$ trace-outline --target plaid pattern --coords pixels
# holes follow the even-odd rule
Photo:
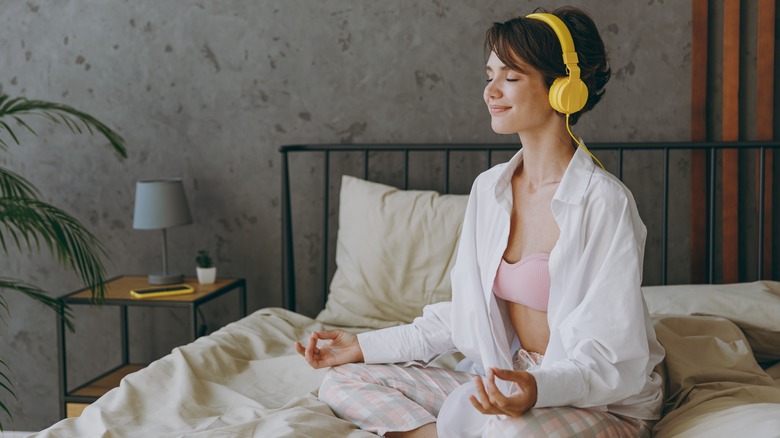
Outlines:
[[[319,399],[329,405],[337,416],[352,422],[364,430],[383,435],[389,431],[408,431],[436,421],[439,411],[447,396],[458,387],[472,379],[471,374],[438,368],[424,368],[417,366],[345,364],[334,368],[327,373],[319,391]]]
[[[389,365],[345,364],[331,369],[326,375],[319,391],[319,398],[330,407],[337,416],[355,424],[364,430],[383,435],[389,431],[409,431],[435,421],[447,396],[463,384],[472,381],[473,375],[466,373],[431,367]],[[567,437],[620,438],[624,437],[639,438],[651,437],[652,422],[616,415],[605,411],[568,407],[531,409],[520,417],[494,416],[484,416],[486,424],[482,437],[542,437],[546,438]],[[514,358],[516,368],[527,369],[538,366],[543,356],[521,350]]]
[[[600,438],[647,438],[651,437],[652,422],[616,415],[605,411],[568,407],[555,407],[553,408],[538,408],[530,410],[520,417],[512,418],[502,416],[494,421],[488,421],[485,432],[483,436],[499,438],[532,437],[556,438],[577,437]]]

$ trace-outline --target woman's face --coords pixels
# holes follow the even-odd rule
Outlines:
[[[547,124],[556,114],[549,104],[548,89],[544,82],[542,74],[537,70],[523,61],[518,61],[522,71],[512,70],[501,61],[492,51],[486,66],[487,82],[483,95],[484,100],[492,117],[491,127],[496,133],[503,134],[520,133],[540,128]]]

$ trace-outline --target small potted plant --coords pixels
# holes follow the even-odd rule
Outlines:
[[[214,284],[216,277],[216,267],[214,266],[211,258],[207,250],[199,250],[196,257],[197,268],[196,268],[198,280],[200,284]]]

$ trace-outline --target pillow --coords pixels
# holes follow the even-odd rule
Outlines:
[[[780,388],[756,361],[743,332],[732,322],[724,318],[708,316],[656,316],[654,325],[659,341],[667,351],[663,364],[666,369],[664,407],[664,416],[653,428],[653,437],[743,436],[733,431],[741,429],[751,431],[750,436],[767,436],[753,434],[759,423],[765,423],[768,417],[775,417],[773,425],[779,424],[777,415],[780,410]],[[726,429],[725,418],[737,423]]]
[[[381,328],[410,322],[421,313],[425,305],[451,299],[450,271],[453,266],[467,200],[467,195],[442,195],[433,191],[400,190],[390,186],[366,181],[350,176],[343,176],[341,185],[336,260],[337,268],[332,281],[325,309],[316,318],[327,324],[351,327]]]
[[[704,315],[717,316],[731,320],[744,332],[758,361],[773,361],[780,360],[780,283],[773,281],[758,281],[750,283],[743,283],[716,285],[693,285],[651,286],[642,288],[651,315]]]

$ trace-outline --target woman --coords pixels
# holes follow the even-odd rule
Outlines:
[[[518,134],[523,148],[509,161],[480,174],[472,187],[452,275],[453,301],[430,305],[412,324],[355,335],[341,330],[313,333],[306,346],[296,343],[296,348],[313,367],[333,366],[321,386],[320,397],[338,415],[365,429],[386,436],[571,436],[647,436],[661,409],[661,377],[653,371],[665,352],[657,341],[640,289],[646,231],[629,190],[595,163],[586,148],[572,135],[569,126],[599,101],[610,74],[603,43],[591,18],[576,8],[561,8],[549,14],[535,14],[492,25],[486,34],[487,80],[484,96],[496,133]],[[467,357],[455,371],[398,364],[409,361],[427,361],[457,350]]]

